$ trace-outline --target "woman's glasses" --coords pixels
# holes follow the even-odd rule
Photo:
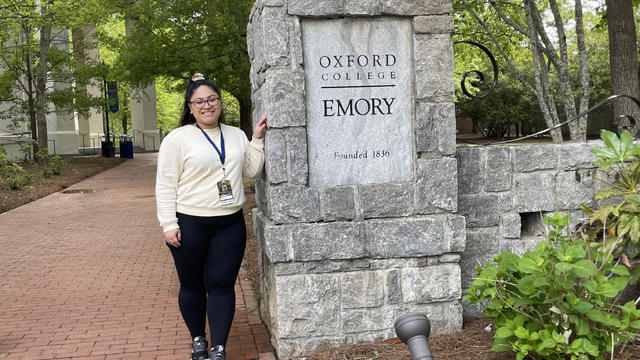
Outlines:
[[[190,102],[192,105],[193,103],[196,108],[203,108],[206,102],[207,103],[209,104],[209,106],[213,106],[217,104],[217,103],[220,98],[216,96],[211,96],[206,99],[198,98],[195,100]]]

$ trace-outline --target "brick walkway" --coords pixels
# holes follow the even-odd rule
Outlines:
[[[190,341],[188,332],[179,313],[177,302],[178,283],[170,254],[163,242],[155,214],[154,182],[156,154],[136,154],[135,158],[60,192],[0,215],[0,359],[175,359],[186,360],[190,358]],[[258,316],[258,308],[252,288],[241,271],[240,280],[236,284],[236,313],[227,348],[229,360],[260,359],[275,359],[265,328]]]

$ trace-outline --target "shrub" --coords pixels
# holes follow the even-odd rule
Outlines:
[[[59,175],[63,171],[67,164],[67,161],[63,159],[60,156],[56,155],[49,159],[48,163],[44,166],[43,171],[43,177],[48,178],[55,175]]]
[[[16,190],[23,186],[30,184],[32,180],[30,176],[26,173],[22,167],[15,163],[8,160],[6,154],[6,150],[0,148],[0,185],[4,188],[12,190]]]
[[[619,137],[607,130],[601,134],[605,147],[591,150],[598,158],[594,163],[598,168],[599,180],[608,185],[596,194],[596,199],[607,203],[594,210],[583,205],[583,209],[590,217],[589,224],[582,226],[578,234],[562,233],[570,218],[558,214],[544,219],[545,224],[552,228],[545,241],[541,242],[534,251],[527,252],[522,257],[503,251],[483,268],[475,268],[476,277],[464,299],[474,303],[489,303],[483,312],[493,320],[496,327],[493,349],[497,351],[514,350],[519,360],[527,356],[536,359],[602,359],[605,352],[613,353],[615,346],[632,339],[640,332],[640,311],[633,300],[621,305],[615,302],[623,289],[640,278],[640,267],[637,260],[640,250],[640,145],[633,145],[632,136],[626,131]]]
[[[612,249],[619,245],[615,240],[606,242],[594,241],[584,233],[577,236],[562,234],[570,218],[557,213],[544,219],[545,224],[552,228],[546,241],[541,242],[534,251],[529,251],[521,257],[508,252],[502,252],[483,268],[475,268],[476,277],[464,299],[474,303],[489,302],[483,313],[495,323],[496,331],[492,348],[496,351],[516,351],[518,360],[528,357],[535,359],[604,359],[604,352],[613,352],[613,347],[633,338],[640,329],[640,312],[632,300],[621,306],[609,302],[627,286],[630,276],[629,270],[613,261]]]

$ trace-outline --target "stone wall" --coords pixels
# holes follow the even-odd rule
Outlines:
[[[465,219],[458,214],[458,168],[455,156],[455,117],[453,103],[453,51],[449,33],[453,30],[452,1],[378,0],[361,1],[343,0],[257,0],[247,27],[255,121],[265,112],[269,115],[265,147],[265,176],[256,183],[258,208],[254,213],[254,227],[261,247],[262,289],[261,314],[271,333],[272,344],[281,358],[309,353],[319,348],[395,337],[393,323],[398,316],[411,311],[426,313],[431,320],[433,334],[460,330],[462,323],[460,254],[465,249]],[[410,125],[410,180],[325,186],[309,185],[309,142],[308,111],[305,101],[307,95],[302,27],[310,19],[354,18],[375,20],[396,19],[410,22],[411,76],[410,112],[403,115]]]
[[[557,210],[572,217],[574,223],[586,215],[579,209],[582,204],[590,206],[594,205],[594,195],[601,183],[595,180],[595,167],[591,164],[595,157],[590,151],[593,147],[603,147],[602,141],[592,141],[585,143],[547,144],[479,147],[457,147],[459,185],[458,212],[465,216],[467,229],[465,250],[460,261],[463,290],[467,290],[473,279],[473,270],[475,266],[489,261],[502,250],[520,254],[535,248],[545,231],[541,218]],[[464,304],[465,316],[478,314],[478,308]]]

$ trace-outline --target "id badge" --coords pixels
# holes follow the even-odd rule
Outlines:
[[[219,193],[219,198],[222,206],[223,205],[228,205],[233,203],[233,197],[231,185],[229,180],[218,181],[217,185]]]

